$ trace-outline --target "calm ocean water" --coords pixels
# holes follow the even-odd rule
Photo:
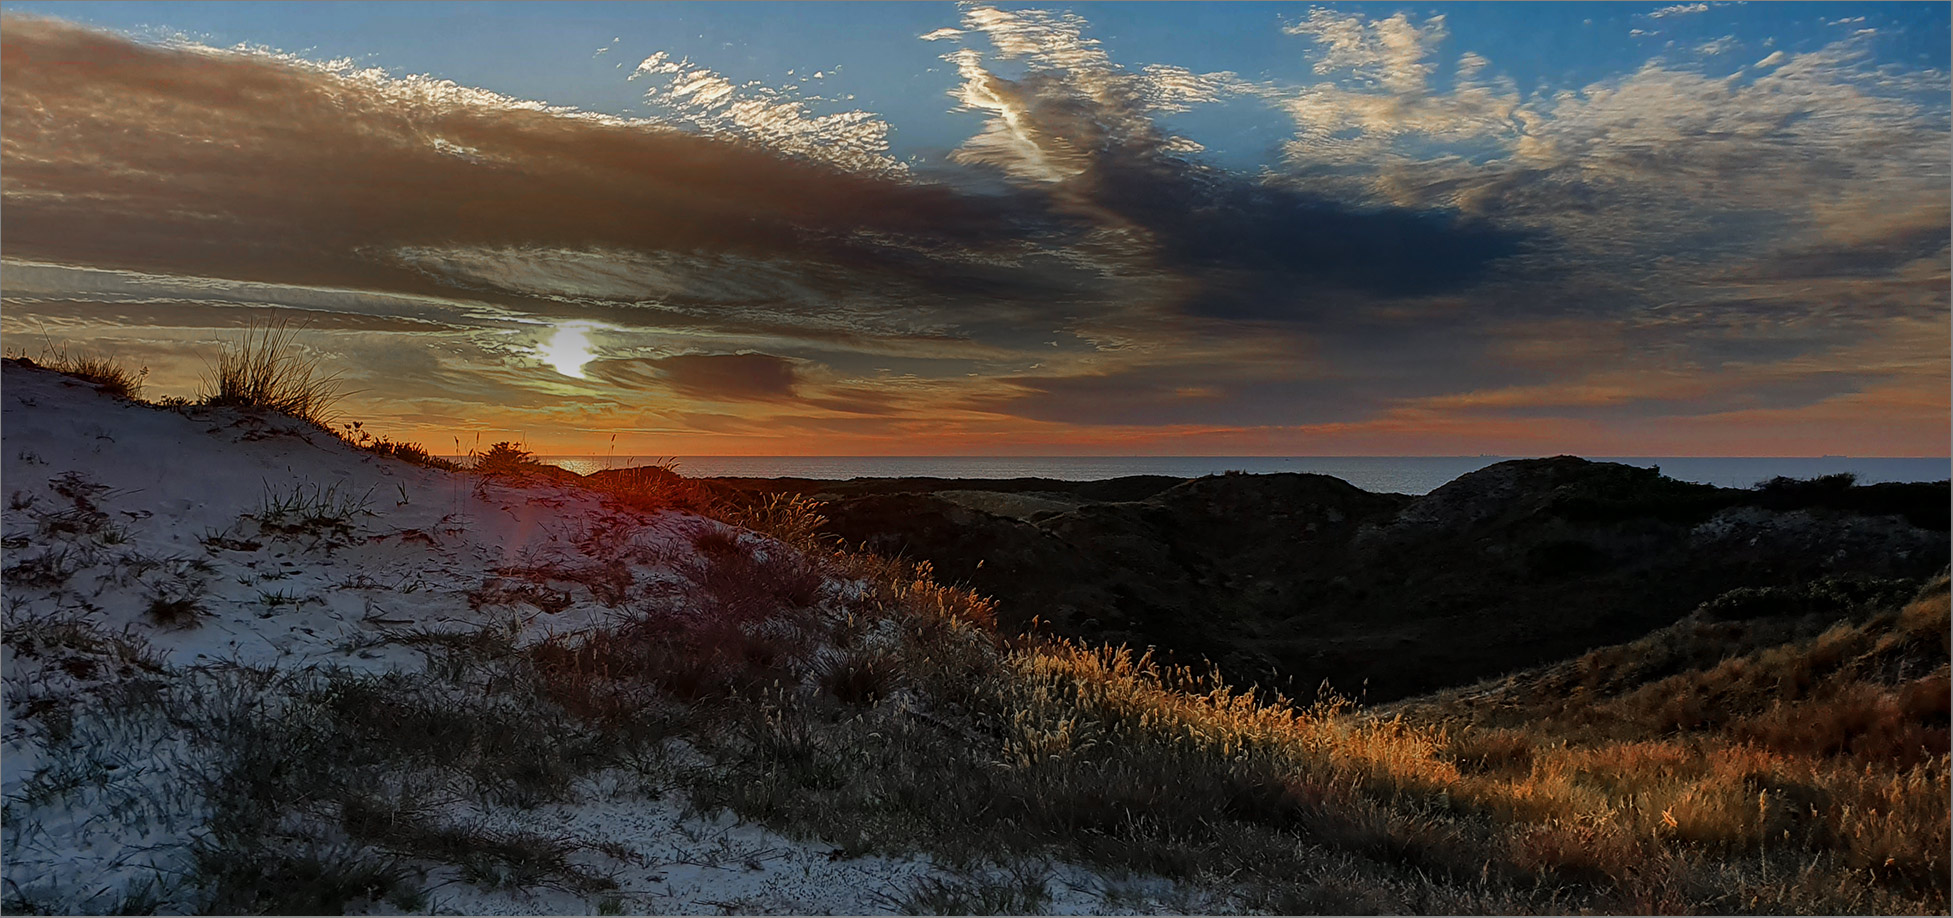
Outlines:
[[[1066,480],[1095,480],[1134,475],[1201,476],[1235,470],[1253,473],[1304,472],[1331,475],[1369,491],[1424,494],[1459,476],[1510,457],[796,457],[677,456],[675,470],[693,477],[788,477],[843,480],[856,477],[1047,478]],[[1821,457],[1643,457],[1594,459],[1658,468],[1669,478],[1743,488],[1778,475],[1803,478],[1842,472],[1854,473],[1862,483],[1941,480],[1949,478],[1949,459]],[[580,473],[663,462],[665,457],[550,456],[541,458]]]

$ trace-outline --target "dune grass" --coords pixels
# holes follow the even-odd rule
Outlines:
[[[132,370],[111,355],[100,355],[68,352],[65,347],[47,343],[39,354],[29,358],[25,351],[10,349],[6,356],[93,383],[110,395],[139,401],[149,371],[146,367]]]
[[[318,357],[306,355],[297,340],[304,326],[294,326],[286,319],[247,327],[239,338],[225,343],[219,353],[216,365],[207,373],[201,402],[208,405],[267,409],[303,419],[329,430],[332,408],[347,394],[336,373],[322,372]]]

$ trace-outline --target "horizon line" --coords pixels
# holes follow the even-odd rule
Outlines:
[[[1693,455],[1599,455],[1561,452],[1533,454],[1245,454],[770,454],[700,454],[638,453],[622,454],[629,458],[661,457],[674,459],[703,458],[726,459],[1040,459],[1484,459],[1540,459],[1564,456],[1587,459],[1804,459],[1935,460],[1953,462],[1953,455],[1882,455],[1876,456],[1836,454],[1808,455],[1715,454]],[[539,458],[595,458],[618,457],[617,453],[537,453],[531,454]],[[466,453],[452,455],[466,457]]]

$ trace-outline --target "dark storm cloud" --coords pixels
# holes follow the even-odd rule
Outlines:
[[[1435,210],[1421,212],[1396,208],[1361,209],[1280,186],[1263,185],[1170,159],[1137,162],[1113,160],[1095,165],[1092,201],[1150,234],[1156,248],[1150,260],[1162,272],[1194,282],[1184,306],[1193,313],[1221,318],[1325,320],[1321,306],[1351,295],[1369,300],[1460,292],[1488,274],[1498,260],[1518,253],[1529,235]]]
[[[734,354],[685,354],[653,359],[617,359],[596,361],[585,368],[590,375],[624,386],[636,388],[661,387],[689,396],[718,401],[768,401],[794,398],[800,379],[795,361],[764,353],[738,353]]]
[[[1831,277],[1870,278],[1886,277],[1905,265],[1926,259],[1944,263],[1949,241],[1949,225],[1942,224],[1912,227],[1876,240],[1854,244],[1823,244],[1793,247],[1774,253],[1732,276],[1746,279],[1792,280]]]
[[[1371,300],[1461,292],[1496,268],[1498,260],[1517,254],[1536,231],[1502,228],[1442,206],[1409,209],[1379,204],[1355,205],[1296,187],[1206,167],[1195,159],[1199,146],[1162,130],[1156,117],[1181,103],[1254,90],[1230,74],[1199,75],[1163,67],[1134,72],[1117,65],[1080,33],[1084,22],[1076,17],[976,8],[965,23],[988,36],[1003,58],[1023,58],[1030,72],[1013,81],[981,67],[979,53],[967,47],[951,55],[966,80],[957,96],[968,109],[993,114],[990,127],[957,153],[958,160],[1048,193],[1064,213],[1122,236],[1097,251],[1120,272],[1152,271],[1179,289],[1175,307],[1193,316],[1318,321],[1334,318],[1333,303],[1353,297]]]

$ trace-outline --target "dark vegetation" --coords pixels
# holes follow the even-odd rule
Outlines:
[[[1068,483],[894,481],[727,483],[736,495],[826,496],[824,532],[853,546],[931,561],[942,577],[995,597],[1006,630],[1040,626],[1059,637],[1156,649],[1167,661],[1195,665],[1214,660],[1239,683],[1293,687],[1302,695],[1326,680],[1338,690],[1381,702],[1578,654],[1598,645],[1630,640],[1732,590],[1797,590],[1828,577],[1850,575],[1919,583],[1947,564],[1948,483],[1854,485],[1847,476],[1736,489],[1674,481],[1648,469],[1563,457],[1502,463],[1465,476],[1424,497],[1366,493],[1335,479],[1310,475],[1218,476],[1171,484],[1141,478],[1091,483],[1126,500],[1085,499]]]

